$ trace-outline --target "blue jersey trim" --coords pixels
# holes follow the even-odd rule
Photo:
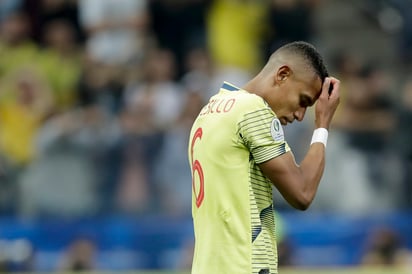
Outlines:
[[[240,90],[240,89],[230,84],[225,82],[224,84],[223,82],[222,88],[230,91],[236,91]]]

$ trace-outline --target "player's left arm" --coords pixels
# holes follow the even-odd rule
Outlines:
[[[289,204],[298,209],[304,210],[308,208],[312,202],[317,191],[325,166],[325,145],[321,142],[314,142],[310,147],[308,151],[300,165],[296,164],[293,154],[291,152],[287,152],[281,155],[259,164],[262,171],[272,182]],[[340,81],[331,77],[326,79],[316,106],[316,127],[319,128],[329,129],[332,118],[339,103],[339,87]],[[330,95],[328,92],[330,83],[334,87]]]
[[[283,154],[259,165],[262,171],[271,181],[288,203],[295,208],[301,210],[306,210],[312,202],[315,196],[320,180],[322,176],[325,164],[325,156],[323,144],[317,143],[319,144],[313,144],[308,154],[300,166],[296,164],[293,154],[290,151]]]

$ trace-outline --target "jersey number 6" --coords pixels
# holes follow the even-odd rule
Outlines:
[[[198,128],[195,132],[191,142],[191,150],[192,172],[192,185],[195,197],[196,197],[196,205],[198,209],[202,203],[204,196],[204,176],[201,164],[198,160],[193,160],[193,152],[194,146],[197,140],[197,139],[201,139],[203,133],[202,128]],[[199,178],[199,189],[198,194],[196,190],[195,179],[195,173],[196,171]]]

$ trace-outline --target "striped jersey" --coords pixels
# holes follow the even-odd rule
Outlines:
[[[284,139],[282,126],[274,113],[262,98],[225,82],[218,93],[211,98],[207,105],[201,110],[191,129],[188,151],[192,175],[192,212],[195,235],[195,249],[191,274],[248,273],[264,274],[277,273],[277,255],[272,190],[272,185],[269,179],[264,176],[258,165],[291,150]]]

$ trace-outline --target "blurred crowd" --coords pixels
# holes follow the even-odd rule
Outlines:
[[[117,214],[136,217],[157,214],[172,216],[191,216],[191,175],[187,159],[187,146],[190,127],[201,108],[225,80],[241,87],[256,73],[275,49],[286,42],[303,40],[324,45],[329,41],[320,41],[315,22],[321,0],[30,0],[1,0],[0,5],[0,216],[31,218],[54,217],[73,218]],[[362,6],[365,17],[376,18],[382,24],[382,32],[389,29],[381,15],[382,11],[391,11],[389,19],[400,18],[397,31],[398,59],[389,65],[343,45],[324,55],[330,72],[342,81],[342,100],[330,133],[327,152],[327,165],[321,186],[311,210],[361,214],[379,211],[412,209],[412,79],[408,72],[412,65],[411,6],[405,1],[365,1]],[[363,261],[367,264],[397,261],[398,239],[391,232],[379,231],[372,239]],[[314,113],[308,110],[305,121],[285,127],[286,137],[299,163],[307,150],[314,127]],[[74,241],[62,263],[62,269],[86,270],[93,268],[89,259],[94,255],[95,247],[87,238]],[[14,254],[25,254],[24,265],[32,263],[31,251],[26,242],[9,242],[1,241],[0,251],[7,250]],[[291,247],[280,241],[281,265],[291,265]],[[275,203],[278,209],[290,210],[285,201],[275,192]],[[189,255],[185,268],[190,264],[191,245],[187,245]]]
[[[241,87],[259,69],[271,52],[284,43],[296,40],[314,41],[317,36],[313,15],[323,1],[319,0],[256,1],[214,0],[2,0],[0,8],[0,215],[29,217],[76,217],[106,214],[146,215],[150,214],[189,215],[191,210],[191,176],[187,160],[187,139],[192,121],[211,94],[215,93],[223,81],[229,81]],[[317,210],[334,210],[360,213],[378,209],[396,210],[412,207],[412,127],[412,79],[376,60],[368,60],[365,53],[353,52],[343,47],[326,56],[329,70],[342,81],[342,103],[335,121],[328,146],[328,161],[323,183],[313,208]],[[309,112],[304,122],[286,128],[286,135],[298,160],[305,154],[313,129],[313,114]],[[398,62],[400,67],[410,66],[409,59],[401,57],[412,53],[409,30],[402,33],[403,49]],[[288,208],[281,198],[276,198],[280,208]]]

